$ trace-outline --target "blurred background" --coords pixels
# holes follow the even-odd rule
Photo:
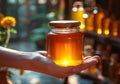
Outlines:
[[[24,75],[19,75],[19,70],[15,69],[11,69],[9,70],[13,73],[10,78],[13,83],[14,84],[119,84],[120,74],[120,13],[119,8],[120,10],[119,0],[0,0],[0,13],[6,15],[15,17],[17,21],[17,25],[15,27],[16,31],[17,29],[17,34],[12,34],[9,46],[10,47],[17,50],[26,51],[31,51],[46,50],[46,34],[49,32],[50,28],[48,23],[53,20],[77,20],[81,22],[80,29],[81,32],[84,32],[85,37],[84,42],[84,56],[91,55],[97,55],[101,56],[101,60],[102,59],[100,63],[89,68],[81,73],[71,76],[67,79],[59,79],[40,73],[38,73],[30,71],[24,71]]]

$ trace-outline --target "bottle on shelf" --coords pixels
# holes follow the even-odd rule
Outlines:
[[[109,35],[110,31],[109,32],[110,28],[109,30],[110,24],[111,19],[108,17],[107,17],[103,19],[103,34],[107,36]]]
[[[99,11],[95,16],[94,22],[95,24],[95,32],[96,30],[97,34],[101,35],[99,34],[102,34],[102,29],[103,25],[102,27],[102,21],[104,17],[105,16],[103,11]]]
[[[111,25],[111,35],[115,37],[119,36],[118,35],[119,29],[119,25],[120,21],[116,20],[112,22]]]
[[[86,13],[88,17],[86,18],[85,19],[85,27],[86,31],[93,32],[94,32],[94,20],[95,14],[99,13],[98,12],[98,9],[96,5],[96,1],[94,0],[92,0],[89,2],[86,0],[86,2],[84,3],[86,7],[85,8]],[[87,5],[86,6],[86,4],[87,4]]]
[[[94,14],[90,14],[88,18],[87,17],[85,22],[86,28],[84,28],[88,31],[92,31],[90,32],[94,31]]]
[[[84,31],[85,29],[85,20],[84,15],[85,11],[83,6],[83,2],[81,1],[75,1],[73,5],[72,11],[71,14],[71,18],[72,20],[76,20],[81,22],[80,29],[80,31]]]

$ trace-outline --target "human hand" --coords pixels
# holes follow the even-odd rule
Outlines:
[[[75,74],[89,67],[89,66],[93,66],[92,65],[97,63],[99,58],[99,56],[92,56],[94,57],[88,56],[84,58],[84,63],[79,65],[75,66],[64,67],[56,65],[51,59],[48,59],[50,58],[46,56],[48,56],[46,51],[32,52],[25,52],[9,49],[1,47],[0,48],[0,58],[1,56],[0,62],[0,66],[4,66],[8,67],[21,69],[26,70],[30,70],[46,74],[56,77],[61,78],[63,78],[73,74]]]
[[[88,67],[98,63],[99,58],[100,60],[99,56],[91,56],[93,57],[89,56],[85,57],[84,59],[84,63],[79,65],[75,66],[64,67],[56,65],[52,60],[47,57],[47,52],[45,51],[40,51],[36,52],[31,53],[35,56],[33,60],[32,61],[31,67],[32,66],[31,70],[38,72],[47,74],[55,77],[62,78],[75,74],[83,70],[88,68]]]

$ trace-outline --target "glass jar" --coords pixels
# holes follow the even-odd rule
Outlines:
[[[50,23],[51,31],[48,33],[47,38],[47,47],[48,55],[57,65],[64,66],[75,66],[81,64],[83,61],[83,46],[84,42],[83,44],[84,34],[78,30],[81,30],[79,29],[80,23],[79,21],[65,20],[61,20],[63,21],[51,21]]]

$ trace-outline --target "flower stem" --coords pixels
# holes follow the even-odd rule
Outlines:
[[[7,28],[6,34],[7,34],[5,42],[3,46],[6,47],[7,47],[10,39],[10,28]]]

